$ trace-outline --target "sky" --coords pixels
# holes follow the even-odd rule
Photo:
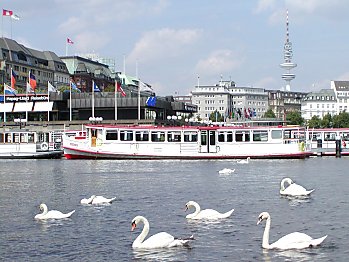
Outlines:
[[[21,18],[17,21],[2,16],[2,36],[11,38],[28,47],[42,51],[53,51],[59,56],[66,56],[66,39],[69,38],[75,43],[68,46],[68,55],[94,54],[116,60],[116,70],[139,78],[150,85],[158,95],[188,95],[198,83],[202,85],[216,85],[221,80],[233,80],[237,86],[254,87],[269,89],[282,89],[286,84],[281,78],[283,71],[279,65],[283,60],[283,48],[286,37],[286,10],[288,10],[290,23],[289,27],[290,39],[293,45],[293,61],[298,66],[291,71],[297,76],[291,83],[291,91],[311,92],[330,87],[330,80],[349,80],[349,33],[349,5],[347,0],[113,0],[2,0],[2,9],[11,10]]]

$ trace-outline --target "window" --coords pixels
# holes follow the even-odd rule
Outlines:
[[[197,142],[198,138],[198,136],[197,132],[185,131],[184,134],[184,142]]]
[[[107,130],[106,133],[106,140],[118,140],[118,130]]]
[[[179,131],[169,131],[167,134],[167,141],[170,142],[181,142],[181,132]]]
[[[271,135],[272,139],[281,139],[282,137],[282,131],[280,130],[272,130]]]
[[[268,132],[266,131],[253,131],[253,141],[258,142],[264,142],[268,141]]]
[[[149,132],[147,131],[136,131],[135,133],[135,137],[136,141],[149,141]]]
[[[120,140],[123,141],[132,141],[133,139],[133,131],[121,130],[120,133]]]
[[[157,131],[153,131],[155,132],[151,132],[151,141],[154,142],[164,142],[165,140],[165,132]]]
[[[235,141],[238,142],[249,142],[250,140],[250,135],[249,131],[236,131],[235,134]]]

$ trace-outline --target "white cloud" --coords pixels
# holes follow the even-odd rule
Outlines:
[[[254,11],[256,13],[260,13],[264,11],[269,9],[273,9],[274,8],[276,3],[275,4],[275,0],[259,0],[257,4],[257,6]]]
[[[193,29],[182,29],[178,30],[166,28],[162,29],[151,31],[144,33],[140,40],[137,42],[127,58],[127,61],[132,63],[141,60],[140,62],[144,63],[149,62],[160,62],[162,63],[166,61],[166,58],[177,57],[185,53],[186,48],[191,48],[194,43],[198,40],[201,34],[201,31]]]
[[[82,33],[75,35],[73,40],[75,42],[72,46],[74,50],[78,50],[80,52],[94,52],[95,50],[99,50],[103,48],[110,40],[110,36],[109,36],[103,32],[98,33],[92,32],[82,32]]]
[[[231,71],[239,67],[243,63],[243,59],[236,54],[232,51],[227,49],[223,49],[221,50],[216,50],[212,52],[208,57],[199,61],[196,66],[195,69],[198,75],[214,76],[220,75],[226,73],[231,73]]]

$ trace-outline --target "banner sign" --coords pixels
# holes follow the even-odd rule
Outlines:
[[[48,96],[46,95],[42,95],[38,96],[29,95],[31,96],[5,96],[5,103],[18,102],[40,102],[42,101],[47,102],[48,100]]]

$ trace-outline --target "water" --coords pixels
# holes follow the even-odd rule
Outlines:
[[[349,194],[348,158],[312,158],[304,160],[253,160],[247,165],[239,165],[234,161],[104,161],[36,160],[22,160],[0,161],[1,168],[0,173],[0,261],[346,261],[349,254],[348,204]],[[191,248],[178,248],[148,251],[134,251],[131,246],[133,241],[141,231],[142,226],[131,233],[131,221],[137,215],[144,215],[150,221],[150,235],[163,231],[179,237],[188,237],[193,234],[196,240],[191,243]],[[257,218],[262,211],[268,211],[272,218],[270,242],[274,242],[285,234],[296,231],[304,232],[316,238],[329,235],[320,247],[298,251],[263,250],[261,246],[264,223],[256,226]],[[236,208],[233,214],[230,218],[215,222],[186,221],[184,207],[188,200],[195,200],[204,208],[213,208],[221,212]],[[316,188],[311,197],[307,199],[288,199],[279,195],[279,184],[283,177],[288,177],[309,189]],[[43,202],[50,208],[66,212],[76,209],[71,219],[44,222],[34,220],[34,216],[39,212],[38,205]],[[93,194],[109,197],[117,196],[117,200],[110,206],[93,207],[80,205],[80,200]],[[224,168],[235,168],[235,173],[228,175],[219,175],[218,171]]]

